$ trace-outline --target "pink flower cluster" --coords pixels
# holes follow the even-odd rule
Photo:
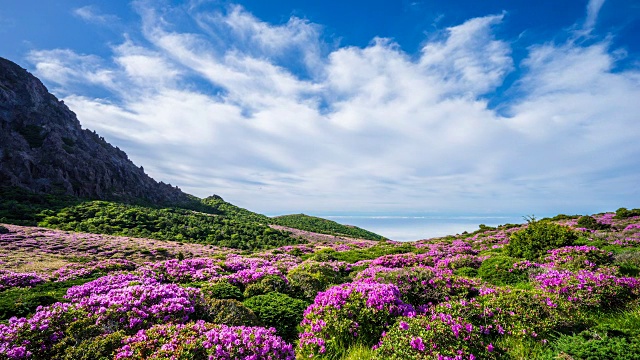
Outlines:
[[[6,270],[0,270],[0,291],[10,288],[15,287],[32,287],[39,284],[43,283],[47,280],[45,278],[35,273],[19,273]]]

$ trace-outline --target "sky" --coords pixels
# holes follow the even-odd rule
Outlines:
[[[640,2],[633,0],[548,1],[498,0],[240,1],[162,1],[0,0],[0,55],[28,69],[76,113],[83,127],[94,130],[124,151],[151,176],[202,198],[216,193],[231,203],[269,215],[303,212],[316,215],[381,214],[584,214],[640,206]]]

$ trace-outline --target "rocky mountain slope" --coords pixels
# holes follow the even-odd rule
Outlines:
[[[40,193],[67,194],[83,198],[149,202],[156,204],[177,204],[188,201],[188,196],[176,187],[156,181],[144,173],[143,169],[134,165],[123,151],[111,145],[96,133],[82,128],[76,116],[64,103],[48,92],[47,88],[34,76],[13,62],[0,57],[0,185],[19,187]]]

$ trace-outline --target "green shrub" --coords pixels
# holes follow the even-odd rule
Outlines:
[[[455,275],[473,278],[474,277],[478,276],[478,270],[474,268],[470,267],[463,267],[456,269],[454,272]]]
[[[0,225],[0,234],[6,234],[10,232],[9,229],[4,226]]]
[[[526,281],[528,277],[526,271],[517,269],[515,269],[513,265],[520,260],[518,259],[506,256],[493,256],[483,261],[477,272],[478,276],[483,279],[483,280],[495,285],[504,285],[515,284],[521,282]]]
[[[631,360],[640,359],[640,333],[636,330],[619,329],[605,325],[583,331],[576,335],[571,336],[567,335],[560,337],[553,345],[553,350],[547,353],[544,359],[556,359],[560,358],[569,359],[600,360]]]
[[[233,285],[226,281],[221,281],[211,284],[202,285],[201,290],[205,298],[212,299],[232,299],[242,301],[244,297],[242,292],[237,286]]]
[[[255,313],[241,302],[231,299],[210,299],[205,302],[205,309],[202,315],[199,316],[201,319],[211,323],[222,324],[230,326],[253,326],[262,325]]]
[[[510,238],[510,242],[503,248],[506,255],[519,258],[525,258],[532,261],[545,254],[549,250],[565,246],[570,246],[579,238],[579,234],[575,231],[565,226],[546,221],[536,221],[532,218],[527,227],[512,234]]]
[[[308,260],[289,271],[287,277],[293,293],[295,297],[311,301],[316,297],[317,293],[325,290],[331,286],[345,282],[349,276],[345,264],[333,262],[320,262]]]
[[[629,210],[626,208],[620,208],[616,210],[616,214],[615,217],[617,219],[622,219],[635,216],[640,216],[640,209],[635,209]]]
[[[255,313],[264,326],[276,328],[277,334],[285,340],[290,342],[296,339],[298,334],[297,329],[297,325],[302,321],[303,313],[308,306],[307,302],[294,298],[282,293],[273,292],[268,294],[255,296],[249,299],[245,300],[244,304]]]
[[[611,225],[607,224],[599,223],[596,219],[591,216],[583,216],[578,219],[577,224],[578,227],[594,230],[605,230],[611,228]]]
[[[245,298],[248,298],[273,292],[286,293],[289,291],[289,286],[280,276],[272,275],[268,275],[263,277],[259,282],[247,285],[243,294]]]
[[[614,255],[614,265],[619,266],[619,270],[622,275],[629,276],[638,276],[640,273],[640,251],[630,251]]]

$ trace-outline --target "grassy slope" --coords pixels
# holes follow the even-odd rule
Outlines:
[[[333,221],[317,217],[310,216],[303,214],[296,214],[292,215],[287,215],[270,218],[273,224],[309,231],[326,234],[373,240],[385,240],[383,236],[374,233],[358,227],[343,225]]]

